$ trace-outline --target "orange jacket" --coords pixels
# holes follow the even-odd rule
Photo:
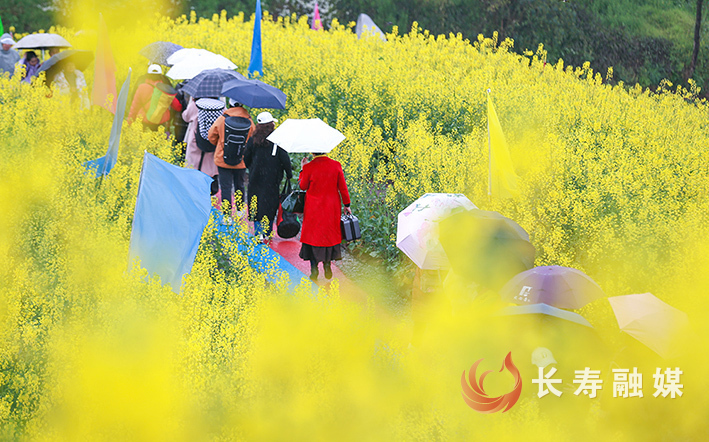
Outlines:
[[[145,83],[140,84],[137,89],[132,102],[128,117],[129,121],[132,121],[139,117],[147,122],[146,114],[149,108],[154,88],[161,81],[153,80],[146,80]],[[177,111],[182,111],[182,106],[176,98],[171,103],[172,108]],[[163,124],[169,120],[170,116],[170,110],[167,109],[158,124]]]
[[[214,154],[214,162],[219,167],[233,169],[245,169],[246,167],[243,160],[238,164],[234,166],[228,165],[223,161],[224,151],[224,122],[225,118],[222,114],[214,123],[209,130],[208,137],[209,142],[216,146]],[[255,129],[255,126],[248,111],[242,107],[233,107],[226,110],[225,114],[229,116],[248,118],[251,122],[251,127],[247,139],[251,137]]]

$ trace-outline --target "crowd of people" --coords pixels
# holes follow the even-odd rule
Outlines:
[[[175,144],[182,147],[186,167],[199,170],[214,178],[212,194],[216,196],[226,223],[248,220],[253,222],[255,234],[263,241],[270,241],[282,197],[280,188],[284,177],[290,181],[294,176],[289,154],[266,138],[275,130],[278,120],[269,112],[261,112],[254,121],[248,110],[240,103],[224,97],[195,98],[187,96],[182,89],[188,79],[173,86],[171,80],[164,75],[160,65],[150,64],[146,74],[139,78],[131,100],[127,118],[129,125],[139,120],[145,130],[157,131],[161,126],[174,136]],[[350,199],[341,164],[323,153],[313,152],[311,161],[303,157],[298,184],[306,192],[305,207],[302,220],[300,257],[311,263],[311,280],[316,281],[319,275],[318,263],[323,262],[324,275],[329,280],[332,276],[331,262],[342,258],[340,221],[343,204],[345,213],[350,213]],[[40,72],[42,64],[36,52],[29,50],[22,55],[12,48],[16,43],[9,33],[1,37],[0,74],[9,73],[10,77],[18,76],[21,82],[30,83]],[[46,84],[52,85],[57,93],[68,96],[73,104],[83,109],[90,108],[87,84],[83,73],[69,60],[64,60]],[[246,119],[250,123],[243,157],[235,164],[227,164],[224,154],[226,117],[238,117]],[[162,107],[155,102],[165,103]]]
[[[37,77],[42,70],[42,62],[36,52],[32,50],[27,50],[22,55],[12,46],[17,43],[9,33],[4,33],[0,39],[2,46],[0,53],[0,75],[7,75],[11,78],[19,78],[20,82],[30,84],[33,78]],[[76,68],[75,64],[69,60],[59,65],[57,70],[45,79],[47,86],[54,85],[58,94],[69,96],[72,103],[83,109],[88,109],[90,105],[86,81],[83,72]],[[49,55],[51,57],[59,52],[59,48],[50,48]]]
[[[293,172],[290,155],[282,148],[275,145],[266,138],[275,130],[278,120],[268,111],[260,112],[255,120],[243,104],[229,98],[219,97],[192,98],[183,92],[184,82],[175,85],[169,96],[175,95],[168,107],[153,119],[147,114],[155,88],[172,87],[159,65],[149,65],[147,74],[140,81],[133,98],[128,117],[129,122],[141,120],[145,129],[155,131],[162,125],[184,144],[185,167],[199,170],[214,178],[213,192],[223,213],[226,224],[247,220],[254,222],[254,232],[262,241],[268,241],[272,236],[282,196],[281,187],[283,179],[292,180]],[[322,263],[324,275],[329,280],[332,276],[331,261],[342,259],[340,220],[344,204],[344,213],[351,214],[350,199],[341,164],[322,153],[312,152],[312,160],[302,158],[298,186],[306,192],[300,240],[302,244],[300,254],[302,259],[310,262],[311,270],[310,279],[316,281],[319,276],[319,263]],[[225,162],[225,122],[228,117],[239,117],[248,120],[249,125],[243,157],[235,165]]]

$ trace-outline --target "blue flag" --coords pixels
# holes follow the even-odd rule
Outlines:
[[[137,258],[141,260],[141,265],[151,273],[159,276],[163,284],[170,283],[174,292],[179,292],[183,275],[189,273],[194,262],[202,233],[208,222],[211,206],[210,189],[212,178],[200,171],[182,168],[168,163],[146,152],[144,157],[132,227],[129,256],[131,262]]]
[[[116,163],[118,154],[122,126],[130,87],[131,69],[129,68],[128,76],[121,88],[118,99],[112,127],[109,139],[109,146],[106,155],[97,159],[83,163],[86,168],[95,171],[97,177],[108,175]]]
[[[261,25],[262,13],[260,0],[257,0],[255,14],[255,19],[252,43],[251,56],[250,63],[248,68],[249,76],[253,78],[256,72],[263,77],[262,49],[261,46]]]

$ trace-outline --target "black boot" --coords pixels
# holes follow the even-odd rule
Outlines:
[[[316,282],[318,278],[319,273],[318,269],[317,262],[313,263],[311,260],[311,270],[310,279],[314,282]]]
[[[328,279],[328,280],[332,278],[332,272],[330,262],[324,262],[323,264],[324,270],[324,274],[326,279]]]

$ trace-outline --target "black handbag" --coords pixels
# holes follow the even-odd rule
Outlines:
[[[284,239],[294,238],[300,231],[301,226],[297,218],[296,214],[282,211],[282,218],[281,222],[277,226],[277,230],[278,236]]]
[[[284,239],[294,238],[300,231],[301,226],[296,215],[293,213],[284,211],[282,204],[285,199],[291,192],[290,180],[286,178],[286,182],[280,196],[280,202],[281,204],[279,208],[280,216],[280,222],[277,223],[277,232],[278,236]]]
[[[291,190],[290,180],[286,179],[286,185],[283,194],[287,196],[285,196],[282,201],[282,207],[284,212],[295,213],[304,213],[306,191],[300,190]]]
[[[361,233],[358,218],[353,215],[341,215],[341,228],[342,236],[343,240],[348,241],[353,241],[361,238]]]

